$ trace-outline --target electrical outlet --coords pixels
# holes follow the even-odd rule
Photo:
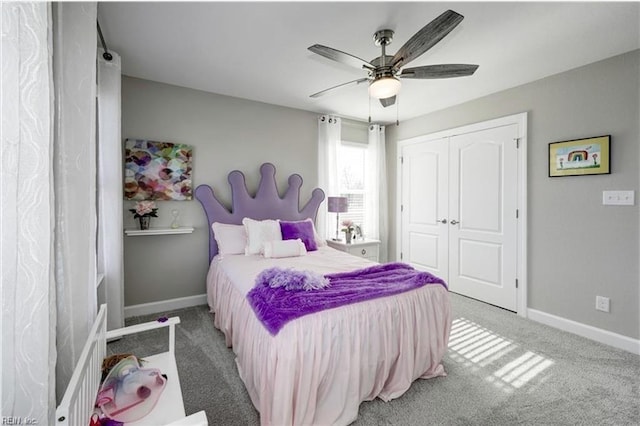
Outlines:
[[[596,296],[596,310],[602,311],[607,313],[610,312],[610,299],[607,297],[600,296]]]

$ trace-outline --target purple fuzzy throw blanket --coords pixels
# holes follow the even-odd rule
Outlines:
[[[305,315],[349,304],[397,294],[421,287],[428,284],[438,284],[447,287],[443,280],[427,272],[421,272],[404,263],[388,263],[348,272],[324,275],[330,285],[319,285],[309,284],[308,280],[315,282],[324,277],[309,272],[277,268],[270,268],[258,275],[255,287],[248,293],[247,298],[258,318],[272,335],[276,335],[287,322]],[[288,275],[292,280],[288,286],[285,281]]]

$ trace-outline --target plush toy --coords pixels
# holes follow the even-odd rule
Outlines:
[[[136,421],[143,417],[153,409],[166,385],[166,376],[161,374],[159,369],[145,369],[141,367],[137,358],[132,355],[123,357],[111,368],[98,393],[96,404],[109,419],[124,423]]]

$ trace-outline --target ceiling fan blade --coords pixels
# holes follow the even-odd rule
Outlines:
[[[473,75],[479,66],[478,65],[464,64],[443,64],[439,65],[431,65],[404,69],[398,77],[410,79],[431,79],[450,78],[468,76]]]
[[[361,69],[374,69],[374,67],[368,62],[362,59],[341,51],[323,45],[316,44],[307,48],[312,52],[327,58],[346,65]]]
[[[436,44],[457,26],[465,17],[451,10],[447,10],[425,26],[410,38],[398,51],[393,57],[391,61],[392,67],[397,68],[405,65],[424,53]]]
[[[379,99],[383,107],[385,107],[385,108],[394,104],[396,100],[396,96],[394,94],[394,96],[387,98],[383,98]]]
[[[368,78],[360,78],[362,79],[355,80],[335,86],[332,87],[310,95],[310,97],[315,98],[325,95],[327,92],[340,88],[352,85],[357,85],[369,80]]]

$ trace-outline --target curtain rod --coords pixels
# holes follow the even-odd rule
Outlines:
[[[97,29],[98,33],[104,52],[102,56],[106,61],[110,61],[114,58],[113,57],[109,52],[104,39],[99,23],[99,21],[95,21],[97,22]]]

